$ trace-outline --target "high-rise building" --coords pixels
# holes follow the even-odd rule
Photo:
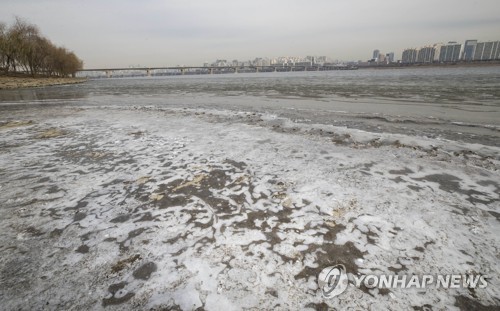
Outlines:
[[[492,45],[492,49],[490,59],[492,60],[496,59],[500,59],[500,41],[494,41]]]
[[[493,60],[497,58],[498,52],[499,47],[500,43],[499,41],[495,41],[491,42],[486,42],[484,48],[483,55],[483,59],[486,60]]]
[[[474,58],[474,56],[477,44],[477,40],[466,40],[464,45],[463,60],[468,61],[472,61]]]
[[[434,46],[426,46],[428,47],[424,47],[419,50],[417,56],[417,63],[432,63],[434,60],[436,49]]]
[[[391,52],[386,54],[386,59],[388,63],[393,63],[394,61],[394,52]]]
[[[460,59],[460,55],[461,47],[462,45],[456,42],[449,42],[448,44],[441,46],[439,58],[440,63],[441,62],[456,62]]]
[[[482,60],[482,58],[484,47],[484,42],[478,42],[476,46],[475,52],[474,55],[473,60],[477,61],[478,60]]]
[[[493,59],[492,56],[492,54],[494,46],[494,42],[485,42],[483,53],[483,57],[481,57],[485,60],[489,60]]]
[[[383,53],[379,53],[378,57],[376,61],[378,62],[376,63],[387,63],[387,61],[386,57]]]
[[[408,48],[410,49],[405,49],[402,54],[402,63],[407,64],[411,64],[416,63],[417,59],[418,49],[412,48]]]
[[[435,62],[439,62],[440,52],[441,54],[441,49],[443,46],[443,44],[441,43],[437,43],[435,44],[434,45],[435,49],[435,53],[433,61]]]
[[[473,58],[474,61],[489,60],[500,59],[500,41],[491,41],[489,42],[478,42],[476,46],[475,52]]]
[[[376,49],[373,51],[373,56],[372,58],[376,60],[379,58],[380,50]]]

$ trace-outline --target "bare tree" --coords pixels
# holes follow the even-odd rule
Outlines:
[[[75,75],[76,71],[83,69],[83,62],[72,52],[62,47],[57,47],[46,38],[41,35],[37,27],[25,21],[20,18],[16,17],[14,24],[8,28],[4,23],[0,23],[0,68],[5,72],[18,72],[19,68],[22,72],[35,76],[39,74],[63,76]]]
[[[6,31],[7,27],[5,23],[0,22],[0,71],[5,72],[7,72],[8,69],[6,57],[4,51],[6,48]]]

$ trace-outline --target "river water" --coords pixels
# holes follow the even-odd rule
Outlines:
[[[493,67],[423,68],[343,71],[240,74],[130,78],[117,78],[90,80],[84,84],[35,89],[2,91],[0,97],[1,109],[11,109],[36,104],[51,105],[114,106],[147,106],[196,108],[260,112],[273,114],[301,122],[310,123],[328,124],[380,133],[394,133],[498,146],[500,133],[500,66]]]

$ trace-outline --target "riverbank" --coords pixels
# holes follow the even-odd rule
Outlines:
[[[487,67],[496,67],[500,66],[500,61],[487,61],[465,62],[443,63],[424,63],[404,64],[400,63],[380,64],[358,64],[358,69],[398,69],[421,68],[450,68]]]
[[[0,89],[14,89],[23,88],[42,87],[55,85],[72,84],[81,83],[87,80],[84,78],[70,78],[40,77],[18,76],[0,76]]]

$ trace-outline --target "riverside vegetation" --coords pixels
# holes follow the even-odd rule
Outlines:
[[[32,77],[65,77],[74,76],[78,70],[83,69],[83,62],[71,51],[63,47],[57,46],[41,34],[37,26],[29,23],[16,16],[14,23],[10,26],[0,21],[0,74],[12,76],[22,74],[26,74]]]

